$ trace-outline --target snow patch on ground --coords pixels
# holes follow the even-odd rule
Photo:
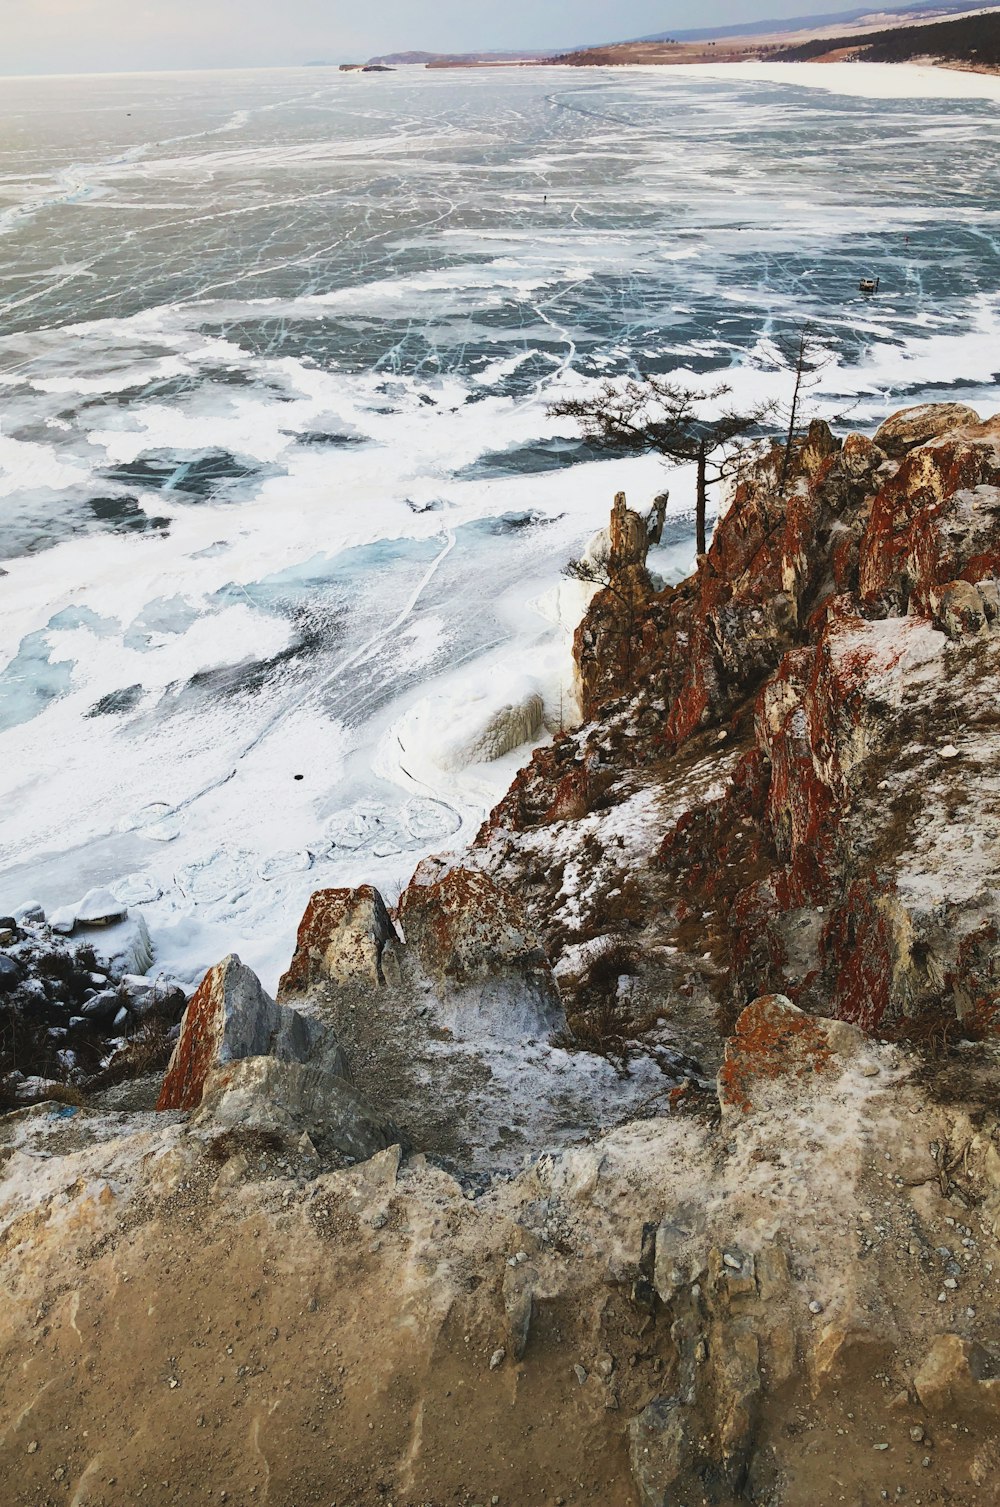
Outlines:
[[[674,73],[687,78],[720,79],[769,82],[822,90],[854,97],[889,100],[896,99],[988,100],[1000,103],[1000,77],[916,63],[892,64],[865,62],[812,63],[808,62],[761,62],[751,61],[728,64],[687,64],[661,71],[668,75]]]

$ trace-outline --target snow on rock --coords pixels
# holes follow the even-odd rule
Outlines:
[[[154,964],[154,952],[152,940],[145,920],[141,913],[135,913],[116,923],[107,923],[94,927],[78,922],[74,932],[74,940],[81,943],[89,943],[108,970],[116,974],[145,974]]]
[[[532,676],[500,676],[495,683],[472,693],[439,694],[422,700],[401,718],[391,731],[401,746],[403,763],[428,761],[442,771],[459,771],[477,763],[492,762],[536,739],[544,728],[545,706],[542,687]]]
[[[497,1038],[542,1038],[566,1025],[563,1008],[548,959],[516,899],[486,875],[464,866],[440,874],[435,867],[429,882],[422,870],[400,898],[399,912],[407,947],[436,986],[436,1011],[440,1021],[463,1035],[480,1034]]]
[[[85,927],[102,927],[111,926],[125,920],[128,914],[127,906],[120,901],[107,889],[95,888],[90,890],[74,908],[76,923]]]

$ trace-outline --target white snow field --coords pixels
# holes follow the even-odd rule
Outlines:
[[[985,100],[1000,104],[1000,76],[928,64],[893,64],[862,62],[842,62],[834,64],[754,62],[714,65],[684,65],[683,71],[693,78],[722,79],[729,77],[741,80],[820,89],[834,93],[876,100]]]
[[[894,69],[891,98],[804,89],[798,68],[775,74],[557,69],[343,75],[329,69],[4,81],[0,110],[0,914],[29,899],[54,909],[102,886],[145,916],[160,966],[188,980],[234,949],[273,987],[312,889],[371,880],[393,895],[425,852],[466,842],[535,744],[575,716],[569,647],[585,598],[559,571],[605,521],[615,490],[643,509],[668,484],[672,506],[655,569],[677,580],[692,562],[690,477],[645,460],[602,460],[545,411],[552,398],[645,369],[732,387],[735,401],[789,393],[788,351],[806,324],[829,357],[809,395],[812,410],[864,428],[903,403],[953,397],[993,410],[1000,345],[1000,110],[975,92],[927,95],[916,70]],[[859,275],[882,277],[876,300],[858,295]]]

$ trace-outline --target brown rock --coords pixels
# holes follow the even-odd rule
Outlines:
[[[306,993],[318,983],[330,981],[344,983],[361,981],[376,986],[384,983],[382,960],[387,944],[399,941],[381,895],[370,885],[354,889],[328,889],[313,893],[299,926],[295,954],[279,985],[278,996],[281,1000]]]
[[[942,590],[937,614],[941,625],[950,638],[955,639],[977,635],[985,630],[987,622],[984,600],[977,586],[967,581],[958,580],[948,583]]]
[[[733,1507],[734,1499],[728,1488],[722,1464],[712,1458],[710,1434],[702,1415],[678,1398],[657,1396],[629,1426],[629,1455],[632,1474],[641,1507],[679,1507],[683,1504],[709,1504],[713,1507]]]
[[[726,1044],[724,1062],[719,1074],[718,1089],[722,1108],[746,1113],[763,1107],[776,1087],[787,1093],[799,1080],[810,1080],[816,1075],[830,1078],[839,1074],[846,1059],[856,1054],[861,1038],[860,1033],[841,1022],[827,1020],[806,1014],[781,994],[760,997],[744,1010],[737,1021],[735,1033]]]
[[[648,536],[646,523],[639,514],[627,508],[625,493],[619,492],[615,497],[610,519],[609,534],[610,553],[609,564],[612,572],[634,565],[644,565],[648,549]]]
[[[870,479],[886,461],[886,453],[875,441],[861,434],[851,434],[845,440],[841,454],[844,467],[854,477],[866,480]]]
[[[901,410],[890,416],[877,430],[873,442],[891,458],[899,458],[911,450],[953,430],[980,425],[980,416],[967,405],[950,403],[920,405]]]
[[[921,1404],[930,1412],[966,1416],[971,1410],[985,1407],[995,1409],[1000,1399],[1000,1379],[996,1379],[997,1364],[983,1346],[953,1333],[937,1335],[913,1376],[913,1383]]]

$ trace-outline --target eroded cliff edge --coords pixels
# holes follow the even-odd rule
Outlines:
[[[0,1267],[8,1300],[0,1320],[0,1479],[10,1502],[186,1502],[213,1495],[234,1502],[697,1504],[981,1501],[998,1467],[1000,1158],[997,1109],[1000,564],[1000,422],[946,404],[899,414],[872,439],[813,426],[786,468],[778,451],[748,469],[693,578],[659,592],[643,565],[643,520],[619,503],[610,527],[607,580],[576,635],[585,723],[534,756],[468,852],[423,863],[392,916],[372,889],[314,895],[276,1002],[234,957],[212,970],[188,1007],[156,1112],[40,1104],[0,1120]]]

